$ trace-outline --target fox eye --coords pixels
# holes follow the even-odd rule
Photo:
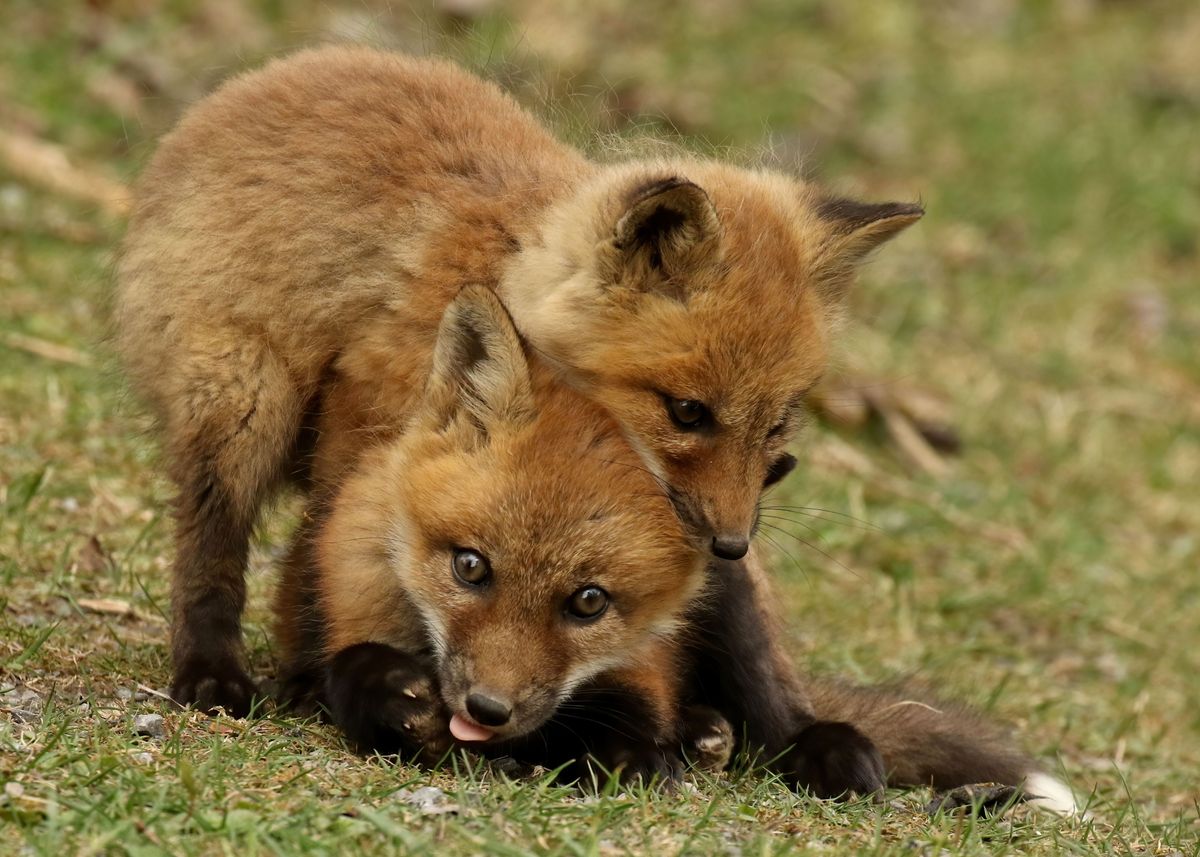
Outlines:
[[[667,397],[666,401],[668,413],[677,427],[686,430],[693,430],[699,428],[705,423],[709,413],[708,409],[701,401],[688,399],[679,399]]]
[[[483,555],[476,551],[469,549],[456,549],[453,554],[452,565],[453,572],[456,578],[463,583],[472,586],[480,586],[487,582],[491,575],[490,563]]]
[[[606,591],[596,586],[587,586],[578,590],[568,598],[566,606],[567,612],[575,618],[585,620],[592,620],[597,618],[606,611],[609,601],[609,597]]]
[[[764,488],[769,487],[779,482],[795,468],[797,461],[795,457],[789,454],[786,454],[775,460],[770,466],[764,482]]]

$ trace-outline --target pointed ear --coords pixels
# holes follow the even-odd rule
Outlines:
[[[851,264],[860,260],[871,251],[886,242],[917,221],[925,214],[922,205],[907,203],[865,203],[847,199],[830,197],[819,201],[816,214],[828,225],[829,235],[830,255]]]
[[[425,390],[429,416],[439,428],[463,418],[485,441],[489,433],[504,425],[516,425],[528,420],[533,414],[533,396],[528,361],[513,322],[500,301],[491,290],[481,286],[468,286],[461,291],[445,311],[438,330],[430,376]]]
[[[637,290],[666,290],[683,299],[686,284],[679,276],[702,262],[715,248],[718,242],[720,225],[716,210],[706,192],[699,186],[683,178],[670,177],[639,185],[629,193],[625,207],[617,220],[611,237],[602,248],[606,278],[610,283],[626,285]]]

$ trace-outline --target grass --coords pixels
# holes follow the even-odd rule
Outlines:
[[[163,615],[170,533],[148,425],[125,393],[105,338],[108,271],[121,220],[0,162],[0,852],[16,853],[778,854],[1200,853],[1195,772],[1200,766],[1200,455],[1200,59],[1200,14],[1186,2],[1010,2],[912,3],[754,2],[558,4],[517,0],[460,26],[398,4],[125,0],[49,4],[12,0],[0,38],[0,128],[59,144],[86,170],[128,180],[182,107],[227,74],[292,46],[337,36],[453,55],[504,81],[575,140],[602,132],[675,135],[735,158],[776,160],[864,197],[923,198],[929,216],[865,271],[842,352],[850,391],[923,389],[948,410],[965,446],[940,477],[916,469],[874,424],[853,433],[816,425],[797,447],[808,466],[787,482],[790,501],[854,516],[869,527],[827,513],[785,525],[821,552],[781,535],[776,568],[798,659],[813,668],[873,681],[914,673],[1018,726],[1022,740],[1091,802],[1092,822],[1060,822],[1020,811],[1002,819],[924,814],[925,792],[897,793],[887,805],[827,805],[798,796],[759,772],[696,780],[672,796],[636,792],[587,798],[537,779],[513,782],[462,757],[437,772],[353,757],[328,728],[291,719],[214,720],[175,710],[153,693],[168,682]],[[269,523],[255,555],[251,639],[261,674],[273,664],[262,609],[273,551],[287,532],[287,510]],[[428,814],[410,802],[414,788],[436,784],[458,811]],[[134,715],[162,714],[165,738],[137,738]],[[97,598],[128,602],[129,614],[98,612]]]

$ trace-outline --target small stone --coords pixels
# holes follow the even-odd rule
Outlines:
[[[132,759],[135,763],[146,765],[153,764],[154,760],[153,755],[147,752],[141,752],[133,754]]]
[[[436,787],[431,786],[418,789],[410,793],[400,795],[405,802],[423,814],[430,815],[457,813],[459,809],[457,805],[450,801],[444,791]]]
[[[20,722],[32,723],[40,719],[44,703],[40,695],[31,689],[24,687],[16,687],[0,694],[0,706],[6,708],[13,719]]]
[[[136,734],[156,739],[160,739],[164,738],[166,733],[164,720],[162,716],[158,714],[145,714],[134,717],[134,729]]]
[[[132,699],[133,693],[129,688],[121,687],[116,690],[116,695],[119,700],[125,701],[129,701]]]
[[[14,781],[10,781],[4,785],[4,793],[11,798],[21,798],[24,794],[24,789],[21,783]]]

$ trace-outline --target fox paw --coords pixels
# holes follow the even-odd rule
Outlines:
[[[327,667],[325,696],[332,718],[359,753],[417,755],[425,762],[437,762],[450,748],[449,715],[441,698],[434,670],[426,661],[383,644],[365,643],[347,648],[336,655]]]
[[[189,706],[209,714],[215,714],[219,708],[230,716],[241,718],[248,717],[254,707],[257,691],[255,684],[233,658],[217,659],[194,658],[186,660],[176,668],[170,695],[180,705]]]
[[[727,767],[733,753],[734,739],[732,724],[716,709],[702,705],[686,706],[681,712],[680,727],[681,742],[684,755],[696,768],[711,771],[721,771]]]
[[[675,750],[647,741],[643,743],[631,744],[614,742],[610,747],[593,749],[585,761],[586,779],[600,787],[613,777],[622,785],[638,783],[671,790],[683,774],[683,760]]]
[[[869,738],[848,723],[816,722],[799,732],[793,740],[792,746],[778,761],[777,768],[794,786],[801,787],[817,798],[838,798],[853,795],[865,796],[882,794],[886,780],[885,768],[880,752]]]

